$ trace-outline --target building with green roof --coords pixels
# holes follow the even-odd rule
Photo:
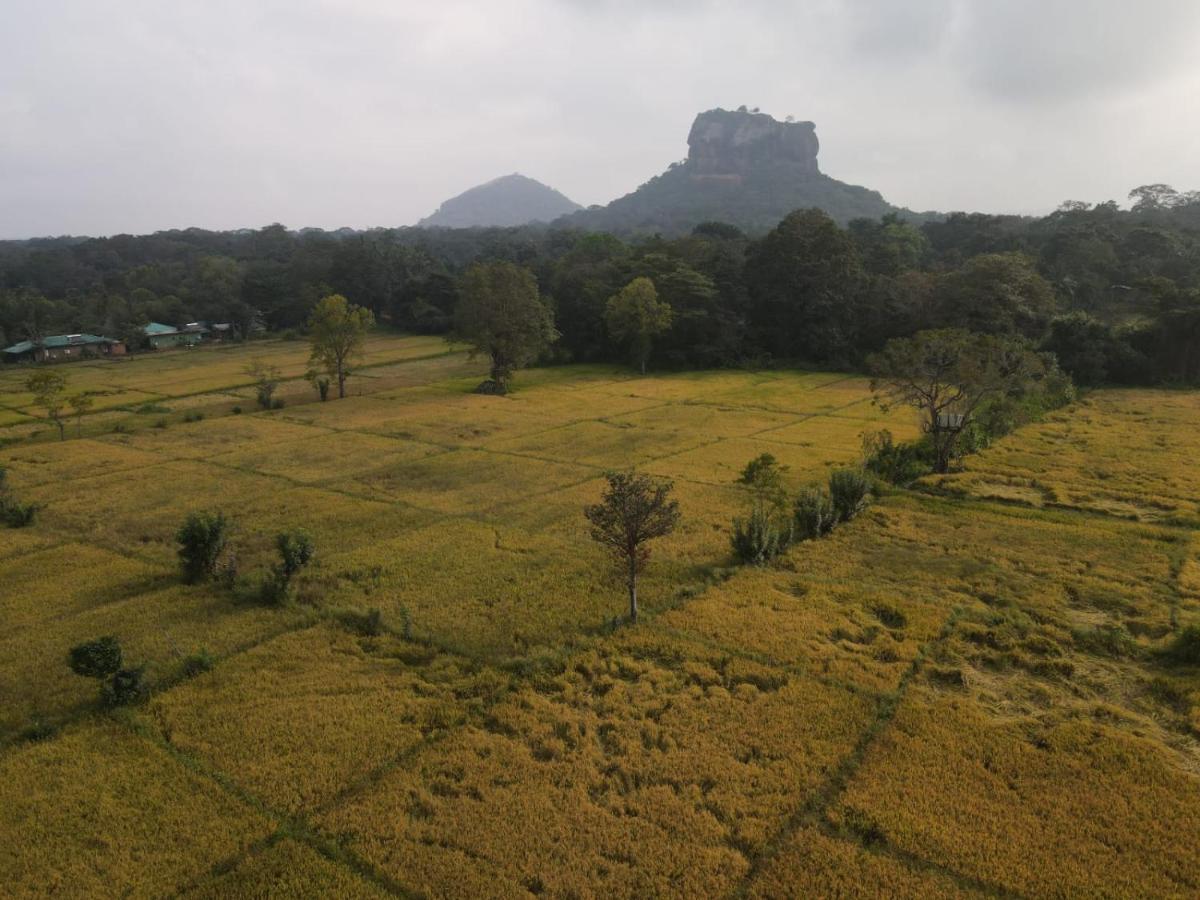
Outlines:
[[[26,340],[3,349],[2,353],[5,362],[19,362],[23,361],[46,362],[64,361],[91,357],[122,356],[127,351],[124,342],[116,339],[90,334],[82,333],[64,335],[48,336],[36,341]]]

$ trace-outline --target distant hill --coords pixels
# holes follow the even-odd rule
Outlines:
[[[418,227],[440,227],[453,228],[524,225],[534,222],[548,222],[582,208],[556,190],[533,179],[514,173],[472,188],[442,203],[438,210],[418,223]]]
[[[842,224],[859,217],[878,218],[891,211],[917,221],[928,217],[890,205],[878,192],[839,181],[820,172],[817,162],[819,144],[813,122],[780,122],[769,115],[741,110],[714,109],[697,115],[688,137],[688,156],[634,191],[606,205],[577,212],[555,223],[585,229],[630,232],[684,233],[708,219],[731,223],[749,232],[764,232],[796,208],[818,207]]]

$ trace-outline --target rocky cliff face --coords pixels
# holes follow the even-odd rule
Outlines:
[[[688,136],[688,156],[685,164],[672,166],[631,193],[603,207],[579,211],[558,221],[571,227],[619,232],[673,235],[687,232],[701,222],[718,221],[735,225],[751,234],[761,234],[774,226],[794,209],[819,208],[843,225],[856,218],[877,218],[893,211],[915,220],[916,214],[892,206],[876,191],[839,181],[821,172],[817,163],[819,145],[813,122],[782,122],[762,113],[716,109],[698,114]]]
[[[688,171],[696,176],[743,176],[760,167],[782,165],[792,168],[799,174],[819,174],[817,159],[819,144],[813,122],[779,122],[767,114],[716,109],[698,114],[688,136]]]

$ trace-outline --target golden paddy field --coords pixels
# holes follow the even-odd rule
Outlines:
[[[320,404],[302,379],[307,347],[286,341],[63,366],[74,390],[97,391],[98,406],[60,440],[20,388],[24,370],[0,370],[0,458],[16,495],[45,506],[33,527],[0,533],[0,893],[21,897],[727,896],[732,897],[1200,896],[1200,674],[1156,656],[1183,624],[1200,621],[1200,481],[1192,447],[1200,430],[1200,394],[1163,391],[1100,391],[968,459],[965,471],[882,497],[862,517],[766,569],[732,567],[728,525],[749,503],[734,479],[754,455],[774,453],[795,488],[859,459],[862,432],[887,427],[902,439],[917,432],[908,413],[880,414],[863,379],[839,373],[719,372],[639,377],[611,367],[568,367],[522,372],[510,398],[472,395],[485,367],[436,339],[375,336],[347,399]],[[625,602],[580,512],[599,496],[605,469],[632,465],[675,480],[683,526],[658,546],[643,586],[644,622],[614,628]],[[218,508],[234,519],[242,571],[267,564],[275,531],[303,525],[319,550],[292,606],[268,609],[212,587],[179,584],[172,536],[185,514]],[[70,674],[64,657],[74,643],[117,634],[131,663],[145,663],[154,692],[147,704],[109,714],[97,709],[95,683]],[[284,370],[284,409],[256,413],[244,366],[261,357]],[[186,680],[182,660],[204,648],[217,665]],[[381,610],[384,632],[371,637],[360,625],[366,610]]]

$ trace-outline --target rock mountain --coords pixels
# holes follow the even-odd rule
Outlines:
[[[735,111],[716,109],[698,114],[688,135],[688,159],[672,166],[631,193],[606,205],[577,212],[555,223],[579,228],[627,233],[684,234],[702,221],[715,220],[730,223],[752,233],[766,231],[795,208],[818,207],[843,224],[857,217],[877,218],[892,211],[914,220],[925,216],[892,206],[876,191],[838,181],[821,172],[817,160],[819,146],[814,123],[782,121],[742,108]]]
[[[472,188],[442,203],[438,210],[418,223],[418,227],[440,227],[455,228],[522,225],[534,222],[548,222],[582,208],[556,190],[528,177],[514,173]]]

